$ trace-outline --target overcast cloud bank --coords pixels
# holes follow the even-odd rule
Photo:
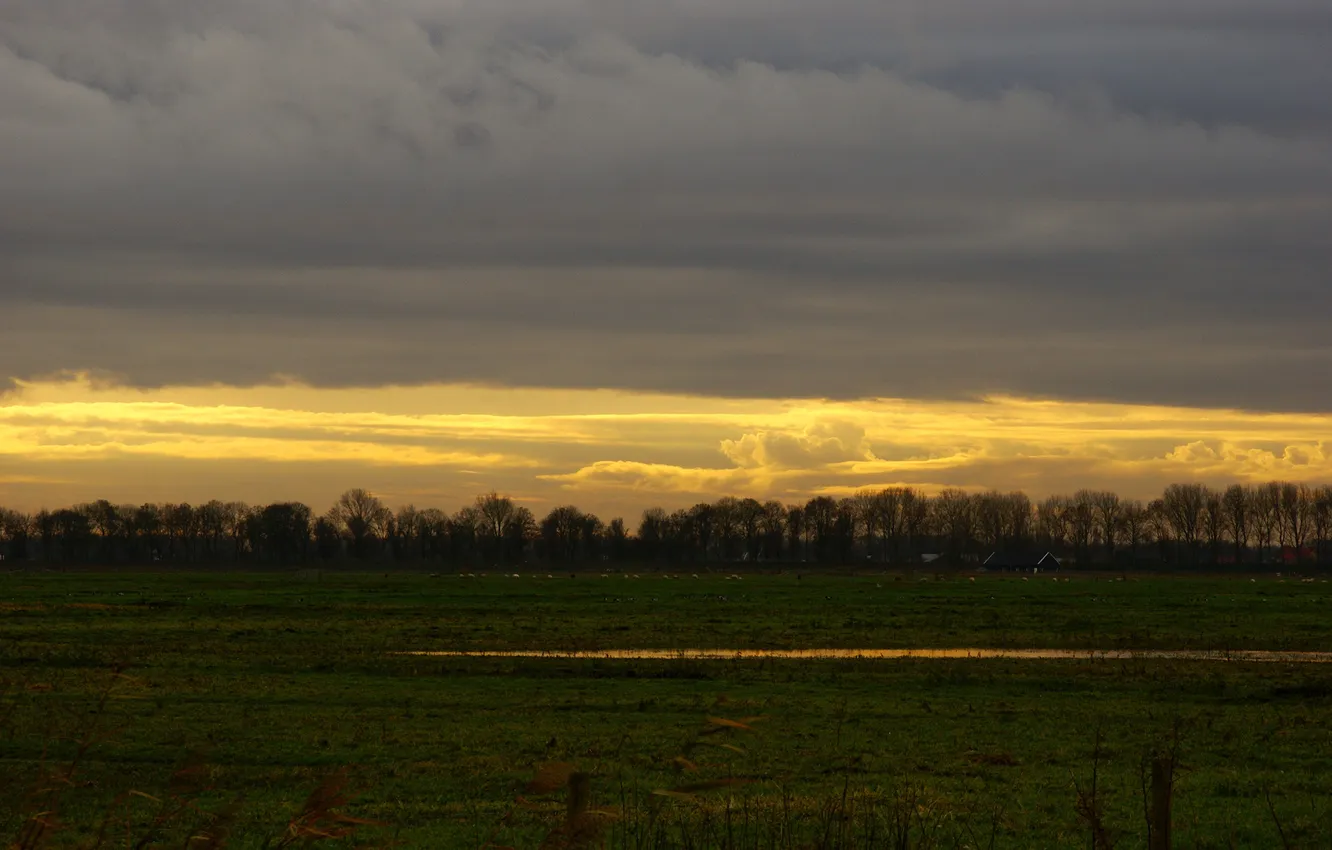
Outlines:
[[[467,381],[776,397],[951,397],[993,393],[1277,409],[1329,409],[1332,279],[1332,7],[1322,2],[1016,2],[1001,15],[985,2],[575,2],[115,2],[15,0],[0,12],[0,373],[14,379],[86,370],[137,385],[265,382],[288,375],[322,386]],[[745,456],[784,449],[761,441],[734,449]]]

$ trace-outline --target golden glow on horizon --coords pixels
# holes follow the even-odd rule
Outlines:
[[[192,483],[204,488],[211,470],[251,468],[250,493],[233,495],[258,502],[270,498],[268,481],[293,475],[289,466],[274,472],[272,464],[346,465],[347,486],[356,486],[358,470],[373,471],[390,497],[427,492],[443,504],[465,501],[480,485],[520,493],[533,502],[587,501],[636,509],[648,503],[729,494],[794,499],[898,483],[1026,490],[1034,495],[1083,487],[1112,487],[1130,495],[1148,495],[1173,480],[1332,480],[1332,416],[991,397],[980,401],[718,399],[598,390],[517,390],[464,386],[357,389],[191,387],[138,390],[79,380],[26,384],[0,402],[0,502],[27,508],[88,487],[78,498],[137,498],[139,481],[117,479],[125,493],[105,493],[100,465],[152,462],[161,487],[175,465],[191,464]],[[454,475],[454,483],[423,491],[421,482],[434,473]],[[331,502],[333,492],[310,495]]]

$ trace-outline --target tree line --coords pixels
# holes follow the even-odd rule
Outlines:
[[[571,505],[556,507],[539,520],[529,509],[498,493],[486,493],[453,513],[409,505],[393,511],[366,489],[348,490],[321,516],[298,501],[254,506],[238,503],[116,505],[103,500],[33,515],[0,508],[0,555],[9,563],[111,564],[148,563],[248,563],[286,565],[341,561],[444,565],[459,568],[537,564],[670,564],[726,562],[908,565],[934,560],[957,566],[980,565],[990,553],[1050,552],[1069,566],[1128,568],[1332,564],[1332,486],[1273,482],[1216,489],[1195,483],[1173,484],[1148,503],[1106,491],[1083,490],[1034,502],[1022,491],[972,493],[952,487],[931,495],[910,486],[868,490],[840,499],[822,495],[797,504],[728,496],[675,511],[650,507],[632,531],[620,517],[606,522]]]

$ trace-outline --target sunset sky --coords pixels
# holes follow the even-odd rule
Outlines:
[[[87,501],[303,500],[322,510],[345,488],[369,487],[391,503],[455,507],[494,488],[540,512],[570,501],[607,517],[734,494],[795,500],[891,484],[1025,490],[1035,496],[1096,486],[1148,498],[1172,481],[1332,480],[1332,5],[1323,0],[900,0],[11,0],[0,4],[0,506],[29,509]]]

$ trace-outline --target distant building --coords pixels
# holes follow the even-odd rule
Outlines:
[[[1033,552],[993,552],[984,562],[984,567],[988,570],[1011,571],[1023,572],[1056,571],[1061,567],[1059,561],[1049,552],[1031,551]]]

